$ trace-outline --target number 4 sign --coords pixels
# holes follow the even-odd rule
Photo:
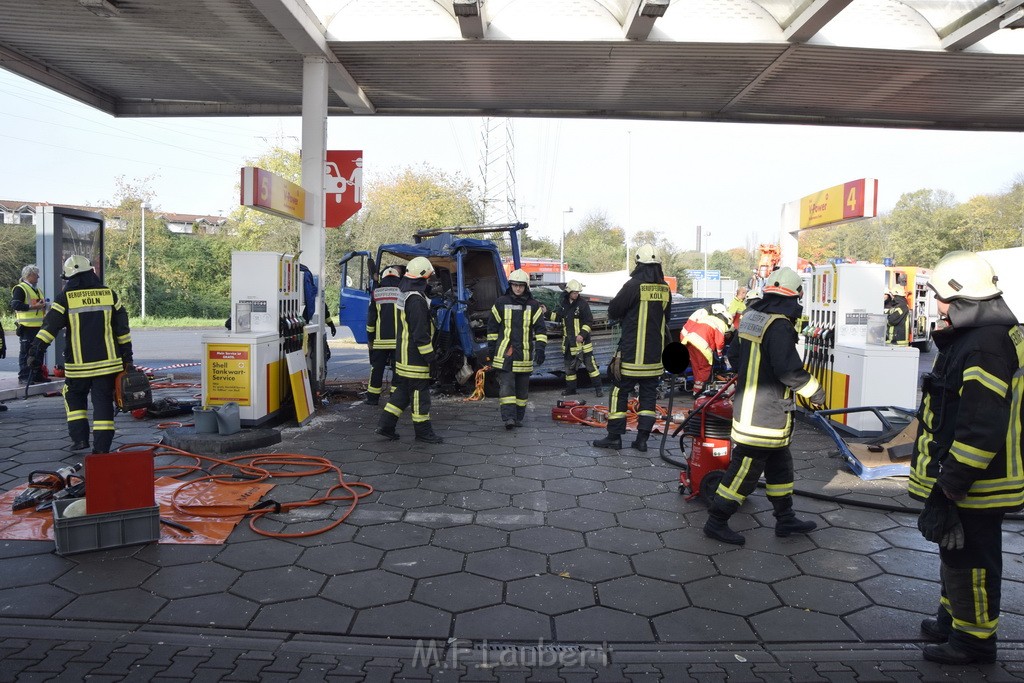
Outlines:
[[[337,228],[359,211],[362,205],[363,174],[363,151],[327,151],[325,169],[325,228]]]

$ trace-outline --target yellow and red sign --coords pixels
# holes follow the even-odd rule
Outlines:
[[[219,405],[232,401],[236,402],[241,406],[251,406],[250,396],[251,380],[251,348],[249,344],[208,344],[205,383],[208,390],[208,404]]]
[[[865,178],[832,187],[804,197],[800,201],[800,229],[817,227],[859,219],[874,217],[877,213],[877,180]]]
[[[241,172],[241,205],[252,207],[271,214],[306,222],[306,192],[302,187],[266,170],[255,167],[242,167]]]

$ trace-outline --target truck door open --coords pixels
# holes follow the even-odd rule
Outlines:
[[[341,325],[348,327],[357,343],[365,344],[369,341],[366,329],[368,307],[370,302],[372,277],[375,266],[369,252],[361,251],[347,253],[339,262],[341,272],[340,285],[339,318]]]

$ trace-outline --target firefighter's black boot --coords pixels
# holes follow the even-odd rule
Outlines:
[[[650,431],[642,430],[638,430],[637,436],[631,445],[632,448],[641,452],[647,452],[647,442],[650,435]]]
[[[600,377],[597,377],[592,380],[594,385],[595,397],[603,397],[604,393],[603,394],[602,383]]]
[[[795,533],[808,533],[817,527],[816,523],[808,520],[799,520],[792,509],[792,494],[778,497],[770,497],[774,510],[774,514],[776,518],[775,533],[776,537],[786,537]]]
[[[444,439],[435,433],[432,428],[430,420],[423,422],[415,423],[414,427],[415,433],[415,440],[418,441],[433,444],[438,444],[443,443]]]
[[[930,640],[937,642],[947,642],[952,631],[952,617],[946,609],[940,606],[937,616],[924,619],[920,625],[922,633]]]
[[[574,380],[572,381],[566,381],[566,385],[563,391],[562,390],[562,395],[567,396],[576,395],[577,391],[576,387],[578,383]]]
[[[621,436],[617,434],[608,434],[605,438],[593,441],[593,446],[600,448],[620,450],[622,447]]]
[[[734,501],[729,501],[716,494],[709,506],[709,516],[703,528],[704,534],[708,537],[728,544],[741,545],[745,544],[745,537],[730,528],[727,521],[739,509],[739,504]]]
[[[396,433],[395,428],[399,418],[386,410],[382,412],[375,432],[380,435],[392,440],[398,440],[400,435]]]

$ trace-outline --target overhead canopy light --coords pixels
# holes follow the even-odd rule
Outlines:
[[[453,0],[453,8],[456,17],[478,17],[480,14],[480,4],[479,0]]]
[[[639,14],[644,17],[659,18],[664,16],[670,4],[670,0],[642,0],[639,10]]]
[[[79,4],[84,7],[97,16],[106,18],[119,16],[121,10],[110,0],[78,0]]]

